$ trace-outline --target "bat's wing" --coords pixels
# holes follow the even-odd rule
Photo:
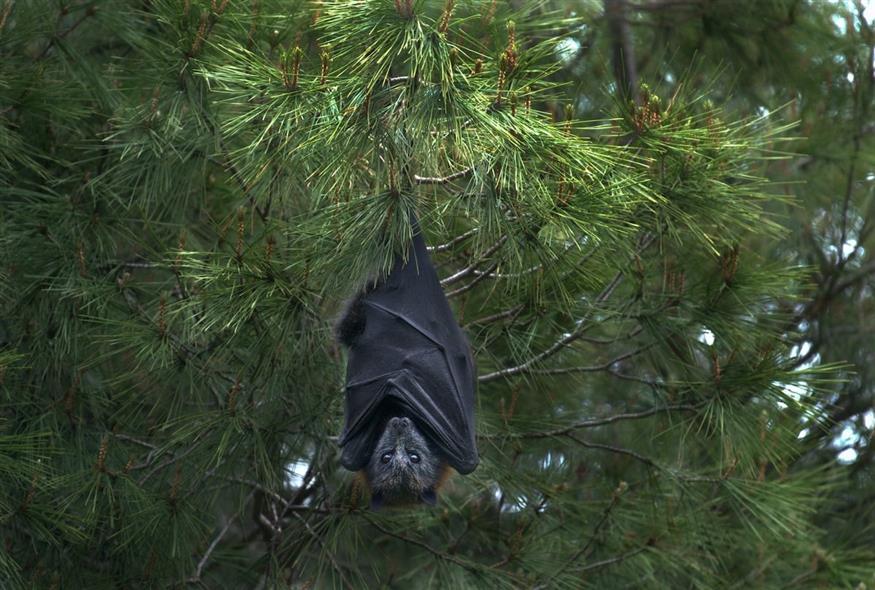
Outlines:
[[[347,373],[346,398],[346,424],[340,439],[343,466],[356,471],[366,465],[383,424],[382,416],[390,405],[407,413],[431,438],[453,468],[463,474],[473,471],[479,462],[475,438],[474,409],[475,371],[468,341],[454,318],[429,257],[418,225],[414,219],[413,249],[405,263],[399,255],[390,274],[372,290],[362,297],[360,310],[364,317],[364,330],[350,346]]]

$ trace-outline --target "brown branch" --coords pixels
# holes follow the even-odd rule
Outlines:
[[[865,279],[869,276],[875,273],[875,259],[867,264],[860,267],[852,274],[843,280],[836,282],[830,293],[831,297],[842,292],[856,283]]]
[[[610,367],[607,371],[610,376],[625,380],[632,381],[646,385],[653,388],[663,388],[667,387],[667,383],[661,383],[640,377],[619,372]]]

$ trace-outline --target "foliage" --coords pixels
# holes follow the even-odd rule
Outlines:
[[[673,57],[655,51],[628,85],[607,96],[611,36],[590,44],[589,31],[610,29],[610,11],[585,1],[574,15],[548,2],[334,0],[295,2],[286,0],[18,1],[0,1],[0,248],[0,469],[1,577],[9,587],[410,587],[850,587],[875,583],[870,518],[855,535],[834,521],[836,495],[851,495],[846,470],[823,452],[835,393],[858,381],[839,352],[810,361],[800,350],[842,281],[870,282],[863,244],[868,226],[855,198],[816,213],[807,237],[839,249],[817,248],[825,283],[812,282],[811,259],[784,244],[795,239],[788,193],[817,194],[819,183],[798,187],[787,149],[813,150],[822,139],[809,125],[811,88],[774,117],[755,112],[728,88],[761,89],[764,62],[778,58],[763,26],[790,10],[789,36],[818,29],[825,40],[793,50],[813,61],[825,44],[871,72],[872,28],[851,14],[844,38],[830,28],[843,7],[798,2],[750,3],[749,15],[726,17],[726,2],[648,3],[633,9],[639,43],[678,49]],[[471,476],[452,478],[435,509],[370,512],[360,480],[339,468],[336,440],[342,421],[343,360],[329,329],[344,299],[405,249],[414,210],[420,218],[450,301],[471,340],[479,370],[478,429],[482,463]],[[850,105],[821,104],[848,110],[856,130],[849,153],[813,166],[844,170],[854,196],[872,162],[865,128],[872,81],[854,90]],[[672,61],[689,65],[698,34],[716,46],[679,80],[659,68]],[[690,10],[701,25],[681,28],[673,46],[664,43],[663,19]],[[757,67],[711,69],[727,45]],[[577,53],[603,47],[593,71],[578,68]],[[721,77],[726,70],[752,76],[728,87]],[[853,233],[853,254],[839,254]]]

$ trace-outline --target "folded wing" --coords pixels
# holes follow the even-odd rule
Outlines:
[[[455,320],[428,254],[418,225],[414,219],[414,235],[411,252],[406,262],[399,255],[390,274],[362,298],[360,312],[364,317],[364,329],[350,346],[347,373],[346,396],[346,423],[340,439],[343,467],[357,471],[365,466],[382,425],[381,414],[391,405],[406,412],[428,434],[453,468],[463,474],[472,472],[479,462],[475,438],[474,409],[475,371],[468,341]]]

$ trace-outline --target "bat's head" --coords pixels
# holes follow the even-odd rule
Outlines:
[[[446,464],[412,420],[403,416],[387,420],[385,428],[375,446],[365,470],[366,476],[372,492],[372,508],[378,508],[384,504],[402,504],[421,501],[433,505],[436,501],[436,490],[442,479]]]

